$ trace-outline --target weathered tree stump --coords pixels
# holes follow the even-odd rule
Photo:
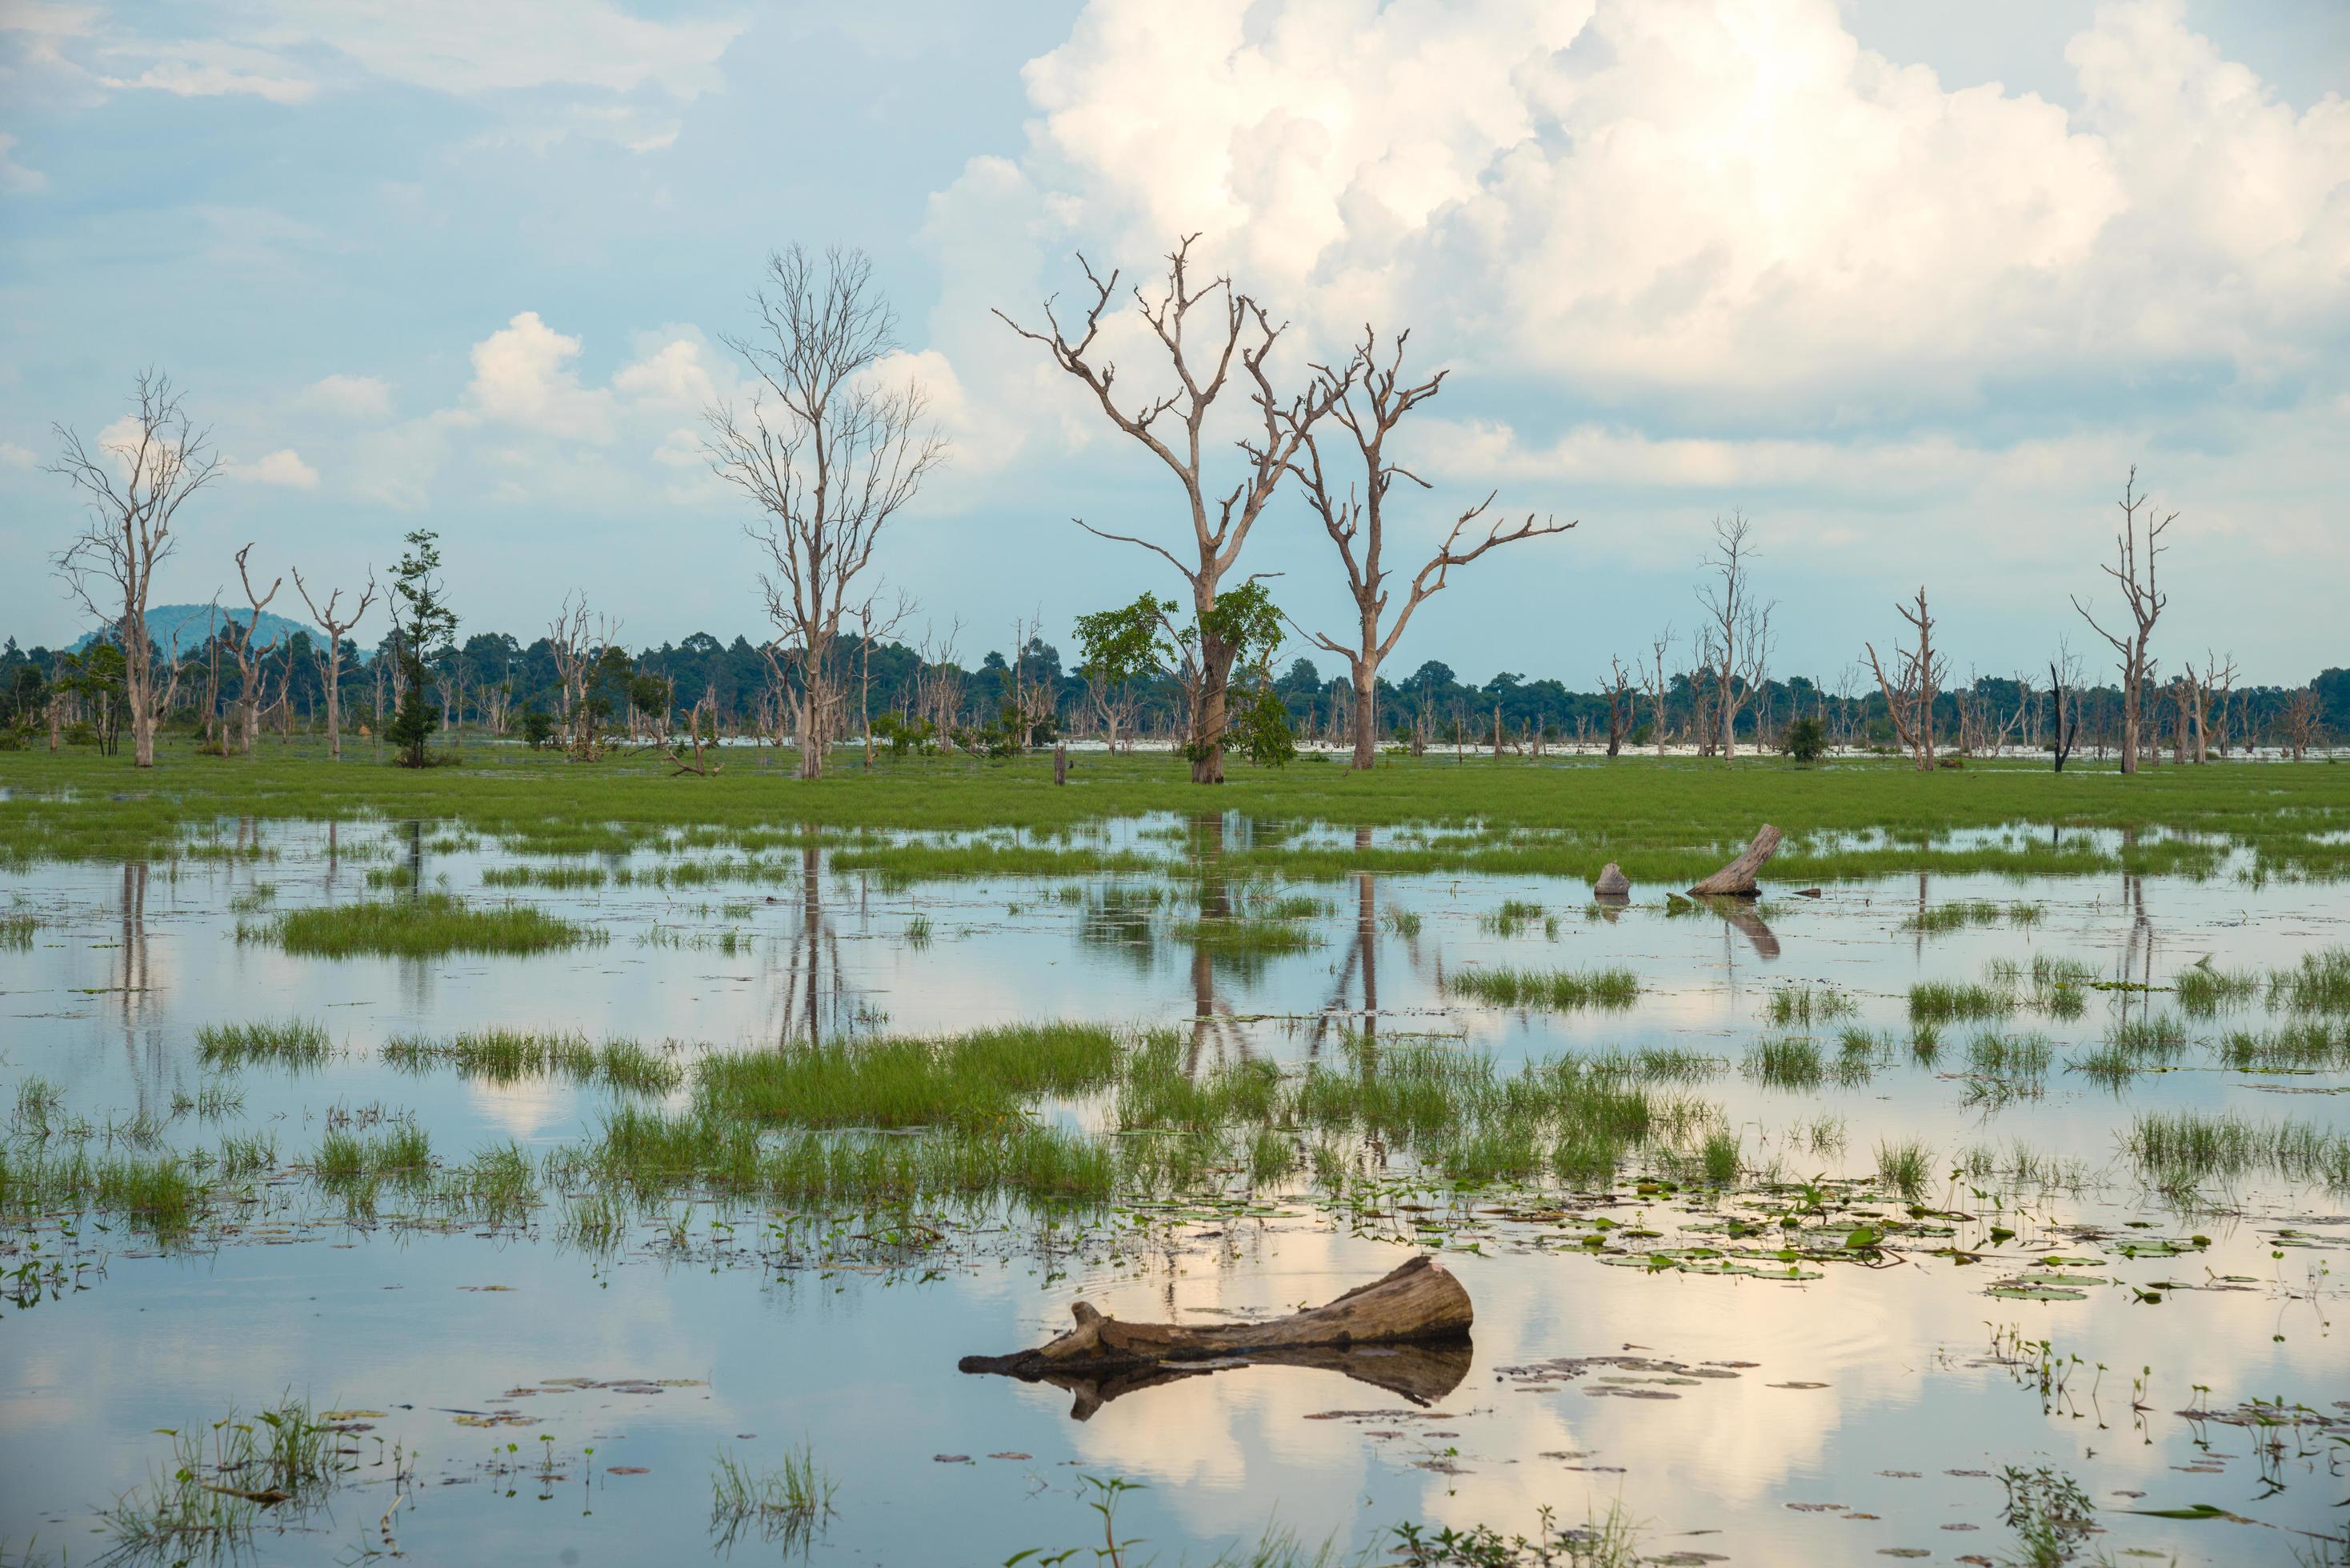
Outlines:
[[[1603,868],[1595,885],[1595,894],[1601,898],[1628,897],[1632,886],[1617,863],[1609,862]]]
[[[1765,823],[1744,851],[1715,873],[1694,885],[1690,890],[1691,896],[1714,896],[1749,898],[1760,896],[1755,874],[1777,851],[1783,836],[1778,828]]]
[[[1068,762],[1066,745],[1056,744],[1053,755],[1054,782],[1055,785],[1066,785],[1067,780]]]
[[[1359,1347],[1461,1339],[1474,1323],[1471,1302],[1458,1279],[1432,1256],[1423,1254],[1409,1261],[1380,1279],[1346,1293],[1328,1303],[1269,1322],[1197,1327],[1163,1324],[1121,1322],[1080,1301],[1071,1308],[1077,1326],[1038,1348],[1002,1356],[966,1355],[958,1364],[962,1372],[1008,1375],[1028,1380],[1104,1379],[1145,1369],[1212,1362],[1270,1361],[1322,1366],[1321,1357],[1299,1359],[1304,1352],[1352,1351]]]

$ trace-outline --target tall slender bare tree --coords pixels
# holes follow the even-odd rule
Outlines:
[[[256,593],[250,575],[248,560],[252,542],[235,552],[234,558],[250,607],[247,618],[240,627],[233,612],[228,617],[228,641],[238,669],[239,691],[231,723],[227,748],[250,753],[257,740],[262,702],[262,661],[268,649],[265,642],[257,646],[260,617],[282,586],[283,576],[273,580],[266,593]]]
[[[876,369],[899,346],[894,314],[862,252],[831,250],[819,261],[797,244],[773,255],[754,298],[755,329],[722,337],[760,382],[744,411],[724,403],[707,409],[705,452],[713,472],[753,499],[762,516],[744,530],[767,556],[760,577],[769,618],[796,679],[801,776],[820,777],[845,688],[838,662],[841,623],[883,531],[947,455],[946,441],[928,421],[920,385],[884,386]]]
[[[1309,391],[1284,402],[1275,393],[1266,364],[1285,327],[1274,325],[1262,306],[1222,276],[1198,283],[1190,265],[1194,235],[1183,238],[1169,257],[1165,286],[1154,296],[1132,290],[1136,307],[1169,359],[1175,388],[1121,403],[1117,388],[1118,370],[1099,341],[1121,275],[1099,275],[1081,254],[1076,257],[1091,296],[1072,339],[1048,298],[1042,330],[1024,327],[999,309],[994,313],[1023,337],[1044,347],[1058,368],[1085,386],[1112,425],[1144,447],[1173,474],[1182,492],[1191,530],[1182,556],[1149,539],[1104,531],[1078,519],[1078,525],[1102,538],[1136,545],[1166,559],[1187,583],[1199,628],[1198,679],[1191,687],[1187,747],[1194,784],[1222,784],[1227,729],[1227,694],[1240,646],[1217,630],[1216,598],[1307,429],[1328,409],[1328,389],[1319,378]],[[1211,489],[1205,470],[1205,426],[1217,400],[1231,382],[1236,362],[1257,409],[1257,438],[1239,443],[1243,459],[1230,490]],[[1205,331],[1195,333],[1193,313],[1205,306]]]
[[[86,511],[81,529],[52,560],[73,598],[92,617],[113,625],[125,658],[125,698],[133,732],[135,766],[145,768],[155,764],[155,737],[162,714],[147,616],[154,572],[176,546],[172,532],[180,508],[218,474],[220,459],[211,448],[208,431],[193,427],[168,375],[151,369],[138,375],[127,433],[101,434],[94,450],[68,425],[53,426],[60,451],[47,471],[64,477],[80,494]]]
[[[2075,596],[2073,600],[2075,608],[2121,657],[2123,712],[2121,743],[2121,772],[2131,774],[2138,771],[2146,687],[2152,671],[2147,651],[2151,634],[2168,598],[2157,587],[2157,561],[2165,547],[2158,542],[2178,515],[2175,511],[2157,517],[2147,497],[2135,493],[2135,464],[2131,465],[2121,502],[2122,522],[2116,535],[2116,561],[2101,568],[2121,585],[2125,606],[2132,619],[2132,628],[2120,636],[2107,630]]]
[[[310,595],[296,568],[292,573],[299,593],[316,622],[327,632],[327,649],[320,657],[322,680],[325,691],[328,742],[330,760],[339,760],[341,753],[339,683],[342,667],[342,639],[361,621],[379,592],[370,569],[357,605],[347,618],[338,619],[338,602],[343,591],[338,587],[330,592],[323,607]]]
[[[1376,699],[1378,668],[1397,644],[1419,606],[1446,587],[1450,569],[1468,566],[1496,547],[1574,528],[1576,523],[1536,522],[1531,514],[1514,527],[1496,518],[1474,544],[1462,546],[1462,535],[1483,517],[1494,499],[1492,492],[1457,516],[1441,546],[1412,576],[1404,601],[1383,631],[1380,622],[1390,602],[1385,556],[1387,500],[1398,478],[1428,490],[1429,483],[1392,457],[1386,448],[1389,436],[1413,410],[1437,396],[1448,371],[1440,369],[1422,381],[1409,381],[1402,369],[1409,331],[1401,332],[1383,357],[1375,332],[1368,328],[1341,370],[1318,368],[1314,390],[1283,411],[1284,421],[1296,421],[1289,466],[1339,554],[1357,615],[1357,628],[1346,642],[1318,631],[1305,633],[1315,645],[1347,660],[1354,691],[1352,770],[1372,768],[1377,753]],[[1347,433],[1363,472],[1360,483],[1335,480],[1310,418],[1323,412]]]
[[[1757,602],[1751,579],[1752,560],[1759,552],[1752,542],[1752,522],[1740,512],[1713,520],[1714,545],[1701,564],[1713,578],[1698,594],[1708,617],[1702,638],[1701,666],[1711,666],[1716,689],[1713,714],[1725,760],[1735,757],[1735,723],[1742,705],[1766,678],[1773,635],[1769,623],[1774,602]]]
[[[1932,640],[1933,618],[1929,612],[1926,589],[1920,586],[1913,608],[1897,604],[1897,610],[1911,626],[1918,640],[1915,649],[1897,648],[1898,679],[1888,678],[1872,645],[1865,645],[1867,658],[1887,703],[1891,721],[1920,772],[1935,767],[1935,700],[1947,672],[1947,660],[1934,650]]]

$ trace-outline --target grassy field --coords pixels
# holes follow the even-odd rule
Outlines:
[[[1066,787],[1053,786],[1048,759],[909,761],[868,771],[846,753],[831,778],[800,782],[770,755],[741,752],[718,777],[675,777],[658,755],[620,756],[588,765],[510,746],[467,746],[461,764],[412,773],[355,754],[336,764],[313,745],[266,742],[250,758],[212,759],[175,743],[151,772],[86,751],[0,753],[0,859],[233,857],[246,822],[398,820],[493,836],[520,853],[594,855],[646,847],[774,851],[826,843],[841,865],[911,877],[1143,869],[1133,850],[1090,842],[1106,820],[1157,812],[1190,818],[1188,848],[1211,847],[1234,866],[1310,878],[1359,868],[1582,875],[1620,859],[1637,878],[1695,876],[1767,820],[1791,836],[1773,870],[1784,880],[1928,870],[2211,872],[2232,847],[2251,851],[2264,876],[2350,875],[2350,773],[2325,763],[2167,766],[2133,777],[2080,763],[2060,775],[2028,763],[1991,763],[1920,774],[1891,760],[1849,759],[1801,768],[1773,757],[1721,762],[1654,757],[1389,760],[1367,775],[1315,759],[1277,771],[1237,768],[1226,786],[1197,788],[1167,756],[1079,758]],[[1011,827],[1023,836],[895,842],[897,831],[962,836]],[[1358,844],[1307,828],[1405,828]],[[1250,831],[1226,839],[1217,819],[1228,812],[1250,819]],[[1979,841],[1950,842],[1954,831],[2016,828]],[[2119,839],[2094,840],[2082,828],[2117,829]]]

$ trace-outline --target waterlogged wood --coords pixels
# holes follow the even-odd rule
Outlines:
[[[1426,1408],[1446,1398],[1464,1381],[1473,1361],[1474,1346],[1465,1338],[1395,1344],[1284,1347],[1193,1361],[1147,1361],[1109,1372],[1080,1373],[1059,1369],[1014,1374],[1027,1382],[1048,1384],[1072,1393],[1071,1418],[1085,1422],[1108,1402],[1146,1389],[1235,1369],[1271,1366],[1332,1371]]]
[[[1774,826],[1765,823],[1744,851],[1715,873],[1694,885],[1689,891],[1694,896],[1752,898],[1760,895],[1755,875],[1779,848],[1783,834]]]
[[[1076,1327],[1036,1349],[1003,1356],[966,1356],[958,1364],[962,1372],[1008,1375],[1032,1381],[1053,1376],[1099,1376],[1159,1365],[1205,1362],[1241,1357],[1262,1361],[1292,1352],[1458,1339],[1467,1335],[1473,1323],[1473,1308],[1464,1286],[1431,1255],[1414,1257],[1380,1279],[1350,1291],[1327,1303],[1270,1322],[1200,1327],[1118,1321],[1080,1300],[1072,1307]]]
[[[1610,862],[1605,866],[1595,885],[1595,894],[1601,898],[1628,897],[1632,886],[1617,863]]]

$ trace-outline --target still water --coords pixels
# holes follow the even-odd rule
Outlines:
[[[1444,875],[1305,884],[1316,946],[1245,959],[1193,950],[1116,898],[1137,877],[890,885],[795,854],[746,878],[690,888],[491,888],[483,875],[519,863],[494,846],[349,825],[268,828],[248,858],[16,871],[5,892],[41,922],[29,950],[0,951],[0,1106],[36,1076],[93,1124],[149,1115],[175,1147],[263,1130],[278,1143],[284,1210],[192,1251],[169,1251],[86,1216],[72,1239],[36,1226],[0,1240],[0,1267],[19,1268],[34,1242],[76,1252],[78,1287],[0,1314],[0,1562],[92,1560],[109,1548],[99,1514],[170,1459],[165,1436],[296,1392],[342,1419],[356,1469],[320,1509],[265,1523],[244,1552],[259,1561],[598,1563],[705,1556],[981,1565],[1101,1542],[1092,1479],[1118,1478],[1127,1562],[1206,1563],[1274,1529],[1350,1552],[1388,1546],[1399,1521],[1521,1530],[1621,1512],[1650,1562],[1994,1562],[2020,1555],[2001,1471],[2045,1466],[2076,1480],[2098,1511],[2080,1559],[2315,1562],[2350,1500],[2350,1358],[2339,1335],[2350,1194],[2251,1178],[2182,1212],[2143,1183],[2123,1144],[2137,1114],[2189,1108],[2350,1130],[2350,1076],[2228,1071],[2210,1045],[2228,1028],[2272,1026],[2264,1004],[2183,1023],[2188,1046],[2113,1088],[2068,1067],[2124,1020],[2174,1017],[2167,987],[2189,964],[2265,972],[2350,941],[2350,887],[2246,880],[1913,878],[1777,890],[1755,910],[1670,912],[1659,887],[1599,911],[1580,882]],[[1410,1256],[1414,1241],[1291,1192],[1199,1214],[1118,1244],[993,1225],[914,1268],[815,1267],[757,1245],[755,1217],[696,1208],[680,1239],[648,1222],[610,1254],[565,1245],[552,1219],[513,1232],[362,1222],[299,1197],[298,1165],[330,1124],[412,1116],[444,1158],[509,1138],[539,1151],[587,1137],[611,1102],[598,1086],[397,1072],[377,1056],[387,1039],[498,1025],[704,1048],[969,1028],[1052,1016],[1184,1030],[1201,1067],[1255,1057],[1295,1069],[1353,1032],[1451,1041],[1505,1064],[1628,1047],[1673,1046],[1728,1064],[1688,1093],[1718,1105],[1749,1166],[1788,1180],[1872,1175],[1879,1145],[1918,1139],[1934,1154],[1930,1205],[1966,1214],[1953,1247],[2010,1256],[1970,1265],[1921,1248],[1786,1280],[1617,1265],[1471,1194],[1431,1236],[1476,1303],[1473,1345],[1406,1379],[1424,1402],[1326,1370],[1263,1366],[1185,1377],[1111,1398],[956,1372],[957,1358],[1040,1344],[1082,1296],[1117,1316],[1211,1324],[1322,1302]],[[1987,1096],[1965,1070],[1963,1026],[1934,1064],[1903,1052],[1843,1082],[1777,1088],[1741,1071],[1781,986],[1834,987],[1856,1010],[1835,1024],[1902,1034],[1913,982],[1969,980],[2039,954],[2081,961],[2105,982],[2076,1017],[2032,1020],[2055,1060],[2029,1093]],[[375,896],[367,875],[408,867],[461,896],[521,898],[608,932],[608,944],[523,959],[307,960],[235,935],[251,913]],[[835,1487],[829,1513],[788,1541],[711,1527],[717,1456],[764,1469],[807,1445]],[[173,1108],[224,1077],[199,1065],[198,1026],[292,1016],[325,1023],[338,1049],[315,1071],[238,1070],[240,1110],[207,1119]],[[1630,969],[1642,992],[1629,1011],[1555,1014],[1483,1005],[1447,990],[1445,977],[1493,965]],[[1708,1208],[1627,1183],[1603,1211],[1668,1243],[1721,1237]],[[2095,1283],[2057,1301],[1985,1294],[2050,1252]],[[1965,899],[1997,904],[1997,921],[1920,931],[1916,914]],[[2299,1408],[2284,1426],[2242,1424],[2253,1399]],[[2054,1179],[2001,1184],[2020,1147]]]

